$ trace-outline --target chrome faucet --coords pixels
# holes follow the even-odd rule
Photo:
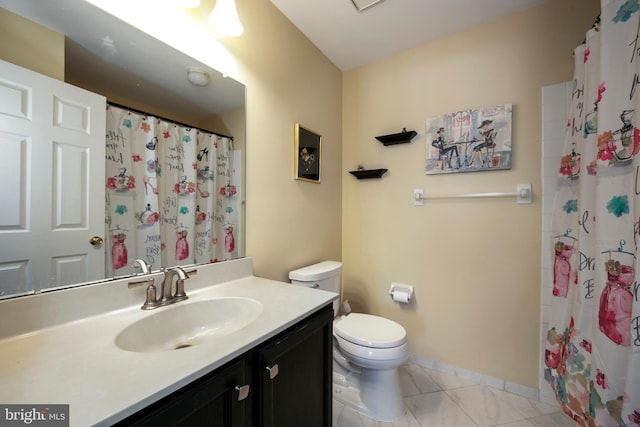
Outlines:
[[[146,298],[144,303],[140,308],[144,310],[149,310],[153,309],[187,299],[188,299],[184,289],[184,281],[193,275],[198,274],[196,269],[187,272],[181,267],[178,266],[167,269],[163,269],[164,277],[159,290],[159,296],[157,295],[153,276],[145,280],[128,283],[129,289],[147,284]],[[172,292],[174,277],[176,280],[175,293]]]

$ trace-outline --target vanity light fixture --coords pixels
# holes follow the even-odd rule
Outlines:
[[[213,10],[208,19],[208,23],[213,27],[215,31],[222,35],[229,37],[235,37],[240,36],[243,32],[243,27],[238,15],[236,7],[235,0],[217,0]]]
[[[383,1],[384,0],[351,0],[354,5],[358,11],[359,12],[361,12],[368,8],[373,6]]]
[[[206,70],[200,67],[197,67],[188,67],[187,74],[189,82],[196,86],[202,87],[207,85],[209,81],[209,76]]]

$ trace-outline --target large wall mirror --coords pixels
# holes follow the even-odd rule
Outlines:
[[[246,89],[241,83],[182,53],[83,0],[0,0],[0,12],[15,14],[64,35],[65,41],[65,82],[106,97],[110,109],[135,115],[145,121],[148,117],[190,130],[197,129],[197,135],[211,133],[213,144],[228,146],[228,152],[213,155],[212,164],[230,162],[234,177],[231,182],[226,172],[218,173],[196,166],[196,160],[192,162],[197,177],[175,185],[175,192],[189,195],[191,191],[211,200],[221,196],[237,199],[233,209],[227,207],[226,212],[235,209],[235,217],[231,222],[221,214],[206,213],[196,201],[188,210],[201,213],[196,221],[217,221],[225,227],[220,239],[228,251],[223,255],[197,259],[191,256],[177,263],[172,260],[153,261],[153,270],[187,264],[224,261],[244,256],[244,179],[246,120]],[[25,287],[15,286],[6,276],[0,282],[0,299],[109,280],[138,272],[132,265],[133,257],[124,258],[127,267],[117,270],[108,267],[116,264],[112,257],[121,256],[104,244],[104,277],[91,276],[91,280],[77,283],[55,283],[47,278],[39,282],[31,282]],[[109,188],[109,155],[108,132],[105,133],[107,171],[105,177],[93,177],[106,182],[106,208],[111,203],[109,190],[118,189],[117,179],[131,173],[124,168],[113,175],[114,188]],[[175,237],[171,244],[180,252],[181,236],[188,231],[196,235],[197,229],[174,220]],[[104,240],[117,237],[118,233],[113,231],[120,225],[107,215]],[[146,177],[136,182],[140,191],[153,191],[160,185]],[[18,245],[15,240],[3,240],[3,229],[0,223],[0,245]],[[207,190],[200,187],[200,178],[218,183]],[[209,153],[203,145],[197,153],[198,162]],[[163,164],[157,160],[147,162],[147,168],[160,168]],[[36,177],[31,180],[38,180],[49,187],[50,176]],[[152,222],[143,211],[136,213],[136,219]],[[0,251],[0,271],[9,264]],[[5,122],[0,120],[0,137],[9,130],[2,128]],[[196,73],[195,82],[189,80],[189,70]],[[214,243],[219,238],[209,234],[205,237]],[[231,228],[235,240],[225,240]],[[206,86],[197,84],[204,75],[207,80]],[[55,257],[55,243],[47,256]],[[199,245],[197,241],[191,248],[193,253]],[[89,243],[91,236],[86,236]]]

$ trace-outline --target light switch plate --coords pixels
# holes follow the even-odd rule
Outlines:
[[[414,201],[414,206],[422,206],[424,205],[424,201],[423,196],[424,196],[424,192],[422,188],[415,188],[413,193],[414,197],[413,199]]]
[[[521,184],[517,184],[517,204],[532,204],[532,187],[530,183],[523,183]]]

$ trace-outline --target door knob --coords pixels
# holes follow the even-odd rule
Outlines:
[[[101,237],[97,236],[94,236],[90,238],[89,243],[94,246],[100,246],[103,244],[103,240]]]

